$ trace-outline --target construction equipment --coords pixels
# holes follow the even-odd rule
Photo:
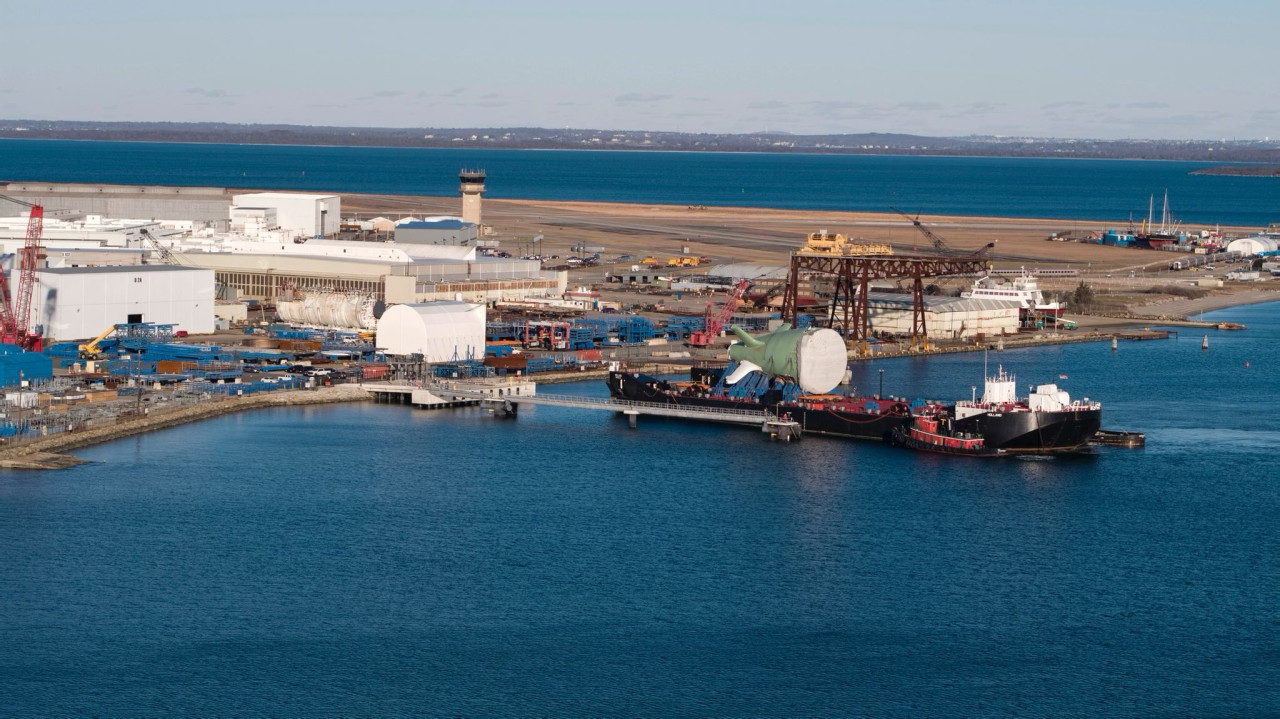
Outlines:
[[[890,245],[882,243],[874,243],[861,240],[850,240],[841,234],[831,234],[824,229],[807,235],[806,243],[798,252],[802,254],[828,256],[851,256],[892,255],[893,251]]]
[[[935,250],[941,253],[948,254],[953,254],[953,250],[947,245],[943,239],[935,234],[921,223],[917,216],[913,217],[899,209],[892,207],[890,209],[911,221],[915,228],[921,232],[932,244]]]
[[[705,329],[691,332],[688,343],[692,346],[704,347],[712,344],[732,317],[750,284],[747,280],[743,279],[733,289],[718,313],[714,311],[714,306],[708,302],[705,317]]]
[[[986,253],[995,246],[995,241],[990,242],[974,251],[969,253],[954,249],[947,245],[945,241],[926,227],[919,221],[918,216],[912,217],[901,210],[891,207],[890,209],[907,218],[932,244],[935,249],[942,253],[952,255],[977,257]]]
[[[43,343],[40,333],[31,329],[32,300],[37,282],[38,265],[40,258],[40,246],[43,224],[44,206],[11,197],[0,195],[0,199],[4,199],[29,208],[29,218],[24,245],[19,254],[16,268],[19,276],[17,296],[11,294],[8,278],[0,270],[0,342],[15,344],[28,351],[41,351]]]
[[[146,229],[144,228],[139,232],[160,258],[163,263],[170,265],[180,265],[182,264],[169,248],[169,247],[163,244]]]
[[[918,216],[914,218],[899,209],[891,207],[894,211],[910,220],[913,224],[933,245],[938,252],[955,257],[967,257],[976,258],[984,256],[995,246],[995,241],[990,242],[974,251],[970,252],[965,252],[949,247],[944,240],[926,227],[919,221]],[[929,292],[934,293],[942,292],[952,278],[942,278],[930,285]]]
[[[115,333],[117,329],[117,325],[112,325],[88,342],[78,345],[79,358],[87,360],[98,359],[101,355],[101,344],[111,335]]]

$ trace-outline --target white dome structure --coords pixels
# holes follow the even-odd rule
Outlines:
[[[486,318],[484,305],[456,301],[443,301],[430,303],[393,305],[387,309],[377,323],[376,346],[391,355],[421,354],[428,363],[481,358],[484,354]]]
[[[1237,239],[1229,243],[1225,249],[1229,252],[1240,252],[1242,256],[1257,255],[1265,253],[1275,253],[1280,245],[1280,235],[1274,235],[1270,233],[1266,233]]]

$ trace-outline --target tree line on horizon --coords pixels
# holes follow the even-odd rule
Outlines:
[[[1062,157],[1268,163],[1280,163],[1280,141],[1117,140],[982,136],[938,137],[893,133],[798,135],[777,132],[732,134],[532,128],[394,128],[217,123],[141,122],[97,122],[0,120],[0,138],[320,145],[324,146],[445,147],[485,147],[519,149],[587,149],[746,152],[1019,157]]]

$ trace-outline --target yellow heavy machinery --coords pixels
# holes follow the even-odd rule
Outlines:
[[[798,254],[811,255],[852,256],[875,256],[892,255],[893,251],[890,245],[883,243],[876,243],[859,240],[851,240],[840,234],[829,233],[825,230],[820,230],[807,236],[805,245],[799,250]]]
[[[116,330],[116,325],[111,325],[96,337],[88,342],[78,345],[78,353],[80,358],[86,360],[98,359],[101,354],[101,343],[112,335]]]
[[[688,256],[682,257],[672,257],[668,259],[666,265],[669,267],[695,267],[699,265],[700,261],[698,257]]]

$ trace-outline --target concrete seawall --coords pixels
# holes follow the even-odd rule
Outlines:
[[[74,466],[85,462],[65,453],[72,450],[134,435],[241,411],[267,407],[286,407],[368,400],[370,395],[357,385],[338,385],[314,390],[283,391],[212,401],[171,411],[155,410],[142,417],[122,418],[113,424],[91,427],[81,431],[65,432],[29,441],[0,450],[0,468],[15,469],[54,469]]]

